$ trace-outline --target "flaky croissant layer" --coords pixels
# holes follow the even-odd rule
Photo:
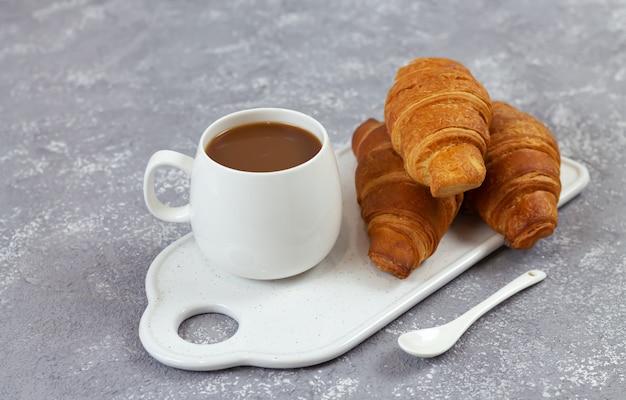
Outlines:
[[[487,171],[485,180],[481,186],[467,194],[467,201],[491,228],[504,235],[505,245],[517,249],[529,249],[540,239],[553,234],[558,222],[558,203],[561,191],[560,172],[560,154],[557,142],[548,128],[535,118],[503,102],[493,102],[493,120],[490,128],[491,142],[485,157]]]
[[[406,173],[402,159],[393,149],[384,123],[369,118],[355,130],[352,140],[352,148],[357,159],[355,182],[358,202],[361,208],[361,215],[366,224],[370,243],[368,255],[376,267],[399,278],[404,279],[427,258],[434,253],[440,241],[458,212],[463,198],[462,194],[441,198],[434,198],[426,187],[418,184]]]
[[[398,70],[394,83],[388,93],[384,111],[387,128],[394,148],[404,160],[405,171],[417,182],[428,187],[434,197],[447,197],[478,187],[484,179],[486,171],[483,159],[489,142],[489,126],[492,118],[491,101],[486,90],[461,63],[443,58],[418,58]]]

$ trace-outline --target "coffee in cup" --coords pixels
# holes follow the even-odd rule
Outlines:
[[[256,172],[270,172],[292,168],[309,160],[321,149],[322,144],[317,136],[299,127],[276,122],[266,121],[237,126],[230,128],[211,139],[206,149],[207,155],[215,161],[227,167],[243,171]]]

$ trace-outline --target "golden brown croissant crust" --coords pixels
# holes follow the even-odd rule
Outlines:
[[[358,161],[355,178],[357,197],[370,239],[369,256],[376,267],[399,278],[404,279],[427,258],[434,253],[440,241],[458,212],[463,198],[462,194],[441,198],[433,198],[427,188],[414,182],[405,171],[402,159],[393,149],[384,123],[373,119],[369,119],[356,128],[352,140],[352,148]]]
[[[485,159],[487,171],[485,180],[481,186],[467,194],[467,201],[491,228],[504,235],[506,246],[518,249],[529,249],[540,239],[553,233],[558,223],[558,202],[561,190],[560,173],[560,155],[557,143],[553,135],[545,125],[533,117],[503,102],[493,102],[493,119],[490,130],[491,140]]]
[[[387,127],[394,148],[403,158],[406,171],[417,182],[430,187],[431,194],[436,197],[446,197],[478,187],[485,177],[484,155],[489,141],[489,126],[492,118],[491,101],[487,91],[472,75],[468,69],[458,62],[443,58],[419,58],[398,70],[393,86],[388,93],[384,111]]]
[[[368,255],[376,267],[404,279],[427,258],[432,255],[458,212],[464,197],[466,206],[473,208],[492,229],[503,235],[507,246],[518,249],[529,249],[540,239],[553,233],[558,223],[558,203],[561,191],[560,172],[560,155],[557,142],[547,127],[535,118],[503,102],[491,102],[488,93],[462,64],[445,58],[420,58],[399,69],[394,84],[388,93],[384,111],[385,122],[369,119],[356,128],[352,138],[352,148],[357,159],[355,182],[358,201],[370,240]]]

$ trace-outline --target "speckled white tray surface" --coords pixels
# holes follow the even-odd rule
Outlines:
[[[311,270],[292,278],[269,281],[256,281],[232,276],[209,265],[197,249],[193,235],[188,234],[167,247],[152,262],[146,278],[147,307],[140,321],[139,333],[142,344],[153,357],[166,365],[189,370],[214,370],[245,365],[275,368],[290,368],[314,365],[334,358],[350,350],[503,244],[503,239],[475,216],[459,215],[440,243],[436,252],[405,280],[400,280],[375,268],[367,256],[369,242],[356,200],[354,177],[356,162],[349,148],[342,148],[337,154],[343,185],[343,222],[337,243],[325,260]],[[238,322],[237,332],[225,341],[209,344],[192,343],[179,336],[179,325],[190,316],[213,312],[228,315]],[[559,205],[563,205],[582,191],[589,181],[589,174],[585,166],[563,157],[561,170],[562,192]]]

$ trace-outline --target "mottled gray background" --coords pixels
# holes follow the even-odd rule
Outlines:
[[[626,1],[609,0],[497,1],[379,1],[252,1],[0,0],[0,399],[83,399],[286,398],[290,399],[439,398],[513,399],[570,398],[619,399],[626,390],[626,261],[624,204],[626,131]],[[326,126],[337,146],[347,142],[354,128],[368,116],[381,118],[385,97],[398,67],[420,56],[445,56],[464,62],[495,98],[508,101],[544,121],[555,133],[563,153],[588,167],[592,180],[586,191],[561,210],[558,232],[527,252],[500,249],[356,348],[330,362],[306,368],[279,370],[245,367],[213,372],[186,372],[161,365],[144,351],[136,333],[145,302],[144,278],[151,261],[163,248],[189,231],[189,225],[159,222],[147,212],[142,199],[142,174],[150,154],[162,148],[193,154],[199,135],[211,121],[231,111],[258,106],[287,106],[315,116]],[[395,343],[405,330],[446,322],[529,268],[543,268],[549,275],[546,281],[517,295],[475,324],[449,353],[430,360],[409,357]],[[168,170],[159,176],[162,197],[184,201],[180,174]]]

